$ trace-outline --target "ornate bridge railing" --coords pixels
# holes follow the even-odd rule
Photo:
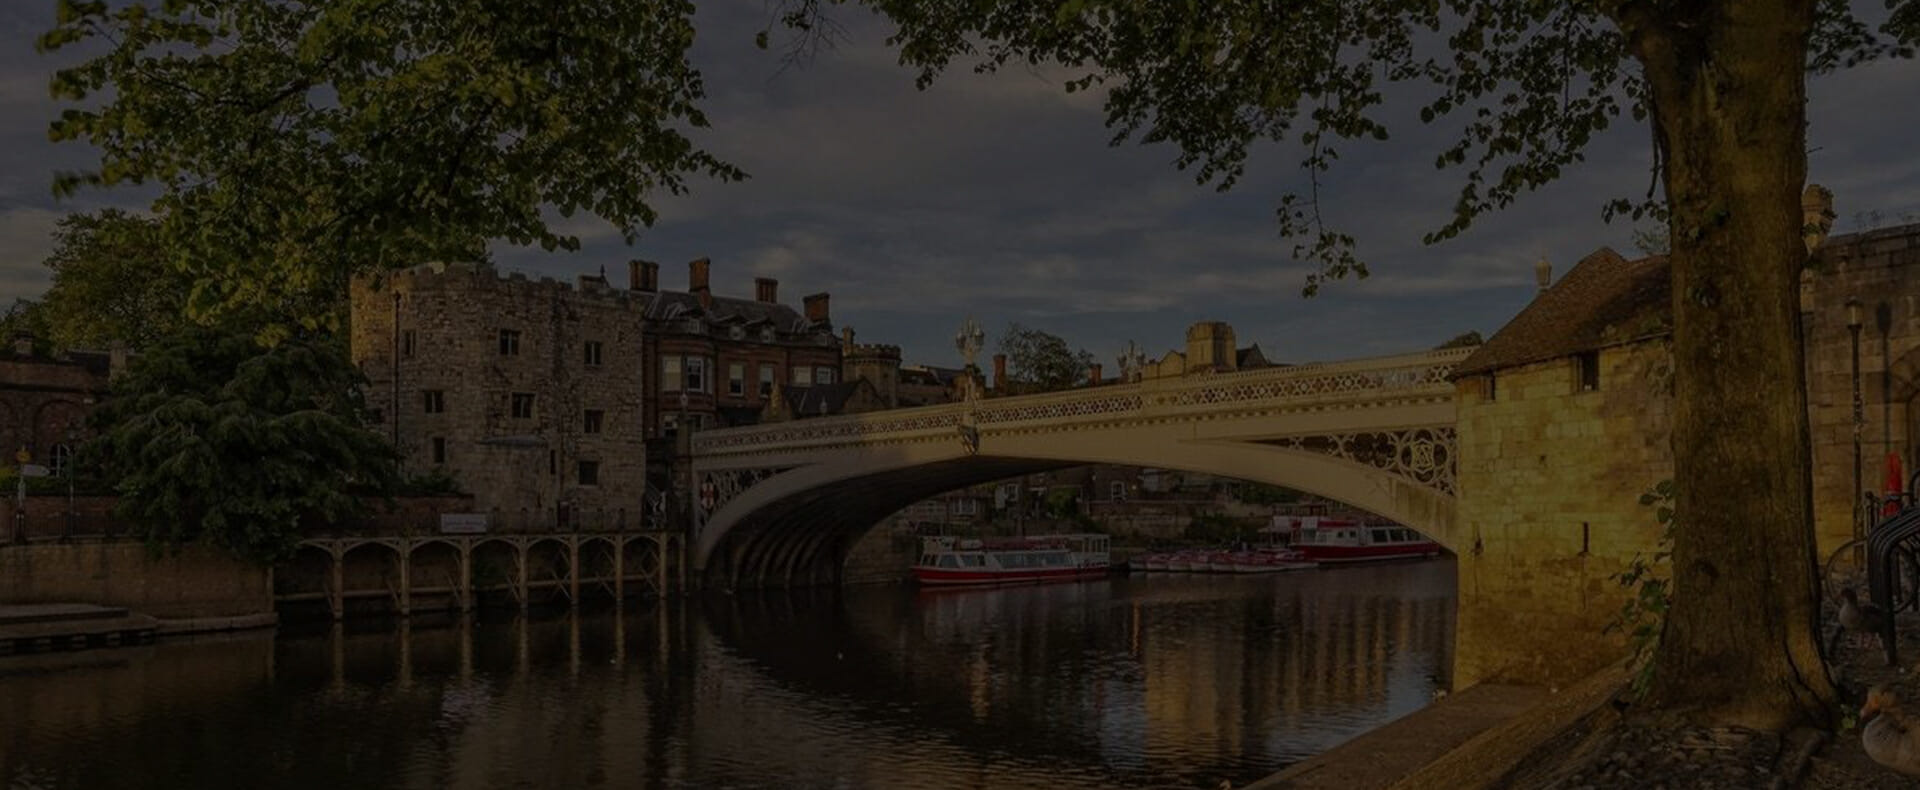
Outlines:
[[[1319,408],[1393,401],[1417,402],[1452,398],[1453,386],[1446,377],[1473,349],[1464,348],[1337,362],[1269,368],[1221,374],[1160,379],[1039,394],[710,431],[699,433],[692,439],[696,462],[738,455],[757,455],[917,440],[927,436],[951,437],[962,425],[985,433],[1013,430],[1066,430],[1086,423],[1218,415],[1279,408]]]

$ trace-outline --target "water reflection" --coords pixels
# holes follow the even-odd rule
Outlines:
[[[927,594],[898,589],[710,598],[547,619],[433,620],[285,630],[279,635],[0,660],[0,776],[12,788],[386,787],[409,788],[609,787],[930,788],[1213,786],[1222,778],[1244,783],[1426,703],[1451,641],[1452,567],[1445,562],[1253,578],[1174,576],[1086,584]]]

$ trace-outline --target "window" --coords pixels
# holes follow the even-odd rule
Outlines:
[[[517,330],[501,329],[499,333],[499,353],[503,356],[515,356],[519,354],[521,333]]]
[[[1489,374],[1486,379],[1485,388],[1487,402],[1497,400],[1497,376],[1493,374]]]
[[[432,463],[437,464],[446,464],[446,441],[444,437],[433,437],[431,440],[431,451]]]
[[[513,418],[520,419],[529,419],[533,417],[534,394],[529,393],[512,393],[511,398],[511,413]]]
[[[954,502],[953,511],[956,515],[970,516],[976,514],[976,501],[969,497],[959,499]]]
[[[551,450],[549,452],[549,474],[557,475],[557,451]]]
[[[1577,375],[1576,392],[1598,391],[1600,379],[1599,351],[1588,351],[1576,355],[1575,360]]]
[[[664,436],[669,437],[677,436],[679,424],[678,415],[669,413],[662,416],[662,432]]]
[[[404,330],[401,335],[401,352],[403,357],[411,358],[415,355],[416,345],[416,332],[413,330]]]
[[[790,371],[790,385],[795,386],[805,386],[809,383],[810,369],[808,366],[800,365],[793,365]]]
[[[1127,491],[1126,482],[1119,480],[1110,481],[1109,492],[1109,500],[1117,502],[1122,502],[1126,500],[1127,496]]]
[[[589,367],[599,367],[602,363],[602,355],[603,349],[601,341],[586,341],[584,345],[584,364]]]
[[[424,390],[422,393],[424,414],[438,414],[445,412],[444,395],[443,390]]]
[[[598,434],[602,432],[604,423],[604,412],[601,410],[586,410],[584,414],[583,433],[588,434]]]
[[[691,356],[685,358],[686,378],[686,387],[688,391],[704,393],[709,391],[706,379],[706,361],[705,357]]]
[[[827,384],[832,384],[834,380],[834,371],[831,367],[816,367],[813,372],[813,383],[822,385]]]
[[[70,465],[73,452],[71,447],[66,444],[56,444],[52,451],[52,474],[57,477],[66,477],[71,472]]]
[[[728,363],[728,394],[732,396],[743,396],[745,391],[745,365],[741,363]]]
[[[578,461],[578,484],[584,486],[598,486],[598,469],[599,465],[597,461],[584,461]]]
[[[777,374],[777,366],[770,363],[762,363],[759,367],[758,387],[760,395],[763,399],[771,397]]]
[[[682,388],[681,379],[681,358],[677,356],[661,356],[661,391],[678,391]]]

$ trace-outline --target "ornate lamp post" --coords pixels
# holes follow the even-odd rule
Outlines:
[[[1145,363],[1145,355],[1131,339],[1120,353],[1117,360],[1120,368],[1122,381],[1130,383],[1140,379]]]
[[[1861,434],[1864,422],[1863,403],[1860,382],[1860,337],[1863,320],[1863,309],[1859,300],[1849,299],[1846,303],[1846,318],[1851,340],[1852,426],[1853,464],[1853,484],[1851,496],[1854,515],[1854,539],[1864,538],[1864,521],[1862,515],[1862,471]]]
[[[977,393],[973,377],[976,372],[976,357],[984,345],[985,335],[978,322],[970,315],[965,320],[955,337],[956,349],[962,354],[965,364],[964,368],[967,378],[966,392],[963,397],[967,401],[977,400]]]

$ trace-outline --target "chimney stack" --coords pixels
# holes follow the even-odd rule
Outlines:
[[[993,390],[997,393],[1004,393],[1006,384],[1007,355],[1003,353],[996,353],[993,357]]]
[[[633,291],[645,293],[656,293],[658,289],[659,264],[655,262],[635,259],[629,261],[630,276],[629,289]]]
[[[698,298],[702,308],[710,308],[712,299],[709,282],[710,259],[703,257],[689,262],[689,292]]]
[[[1552,279],[1550,262],[1543,256],[1535,263],[1534,268],[1539,292],[1547,291],[1551,284]]]
[[[851,352],[854,345],[855,332],[851,326],[842,328],[842,336],[843,352]]]
[[[830,324],[829,293],[822,292],[803,297],[803,303],[804,315],[809,322],[816,324]]]
[[[777,280],[772,278],[758,277],[755,281],[755,295],[756,301],[770,304],[778,302],[777,293]]]
[[[1095,363],[1090,366],[1089,386],[1101,386],[1103,379],[1103,367],[1100,363]]]
[[[1833,195],[1831,191],[1817,184],[1809,184],[1804,191],[1802,199],[1803,217],[1803,237],[1809,254],[1817,249],[1823,244],[1831,229],[1836,216],[1833,207]]]

